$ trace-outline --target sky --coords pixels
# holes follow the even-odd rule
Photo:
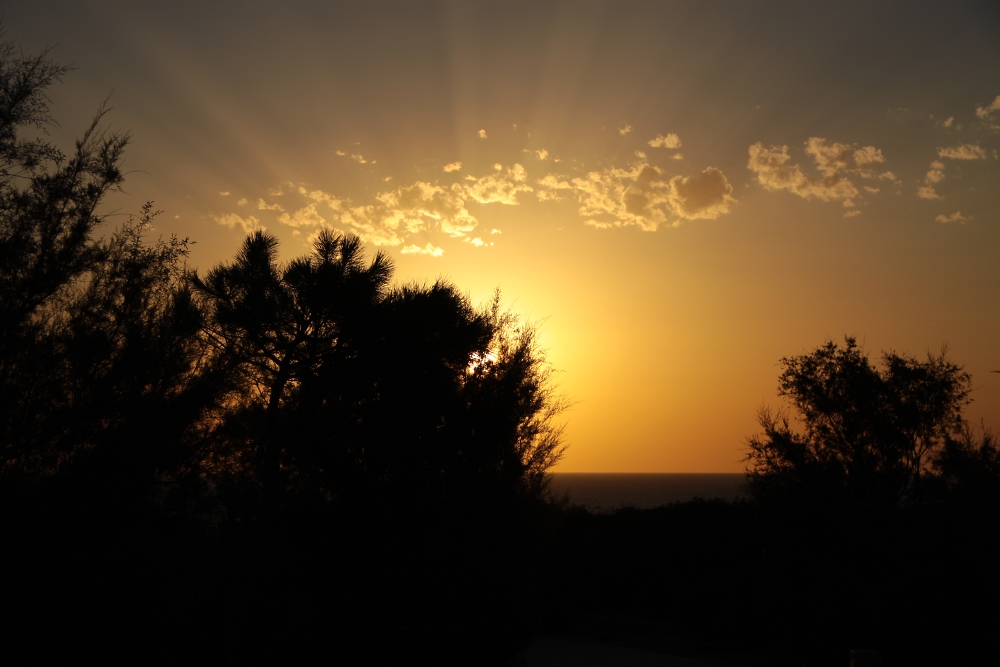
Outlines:
[[[50,90],[54,143],[69,148],[106,98],[112,108],[104,126],[131,132],[125,191],[108,198],[109,226],[154,200],[157,232],[194,240],[188,265],[202,272],[233,256],[246,232],[263,227],[280,239],[284,260],[308,253],[311,239],[324,227],[355,234],[393,258],[400,282],[448,280],[481,304],[499,287],[505,303],[537,326],[561,392],[573,403],[564,414],[567,451],[556,472],[739,472],[760,406],[781,407],[776,391],[781,358],[808,353],[827,341],[854,335],[875,360],[886,350],[922,357],[943,350],[973,376],[969,421],[1000,430],[1000,342],[1000,5],[987,2],[433,2],[359,3],[313,2],[33,2],[4,8],[2,28],[29,55],[51,47],[50,57],[75,68]]]

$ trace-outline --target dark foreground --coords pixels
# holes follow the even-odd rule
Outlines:
[[[954,664],[956,660],[990,661],[997,658],[998,544],[992,516],[950,507],[924,507],[889,517],[858,516],[808,522],[794,514],[778,515],[752,503],[698,500],[649,510],[623,509],[613,514],[593,514],[581,508],[542,504],[521,508],[517,525],[485,508],[464,516],[452,514],[450,526],[413,516],[370,515],[362,522],[315,515],[255,526],[157,518],[125,527],[93,518],[49,515],[26,525],[6,515],[3,598],[15,615],[4,631],[7,648],[37,659],[93,656],[119,661],[153,653],[164,659],[210,659],[232,664],[363,656],[373,663],[430,659],[437,664],[565,664],[558,655],[651,656],[679,665],[710,661],[748,665],[846,665],[848,649],[880,649],[885,665]]]

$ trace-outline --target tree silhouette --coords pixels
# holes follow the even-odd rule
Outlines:
[[[277,259],[277,239],[261,231],[247,236],[233,263],[215,266],[203,280],[195,274],[191,279],[195,289],[206,299],[209,308],[206,329],[221,357],[243,378],[242,420],[262,425],[262,437],[256,439],[256,470],[267,503],[273,504],[280,485],[282,451],[286,438],[282,436],[280,411],[290,391],[330,362],[331,355],[342,354],[347,342],[343,335],[344,327],[361,318],[383,296],[393,268],[388,257],[379,252],[367,268],[363,265],[361,240],[324,231],[316,240],[312,254],[281,266]]]
[[[220,627],[215,642],[254,658],[257,647],[288,650],[287,637],[327,643],[331,632],[346,641],[367,641],[386,633],[407,637],[407,652],[441,653],[441,632],[459,634],[445,649],[458,664],[479,664],[522,648],[535,626],[527,601],[539,589],[546,472],[562,454],[561,431],[552,421],[563,407],[533,327],[501,308],[499,295],[479,308],[449,283],[392,285],[393,263],[379,251],[368,261],[359,237],[324,231],[308,255],[281,263],[276,238],[260,231],[247,237],[235,257],[200,276],[187,270],[188,239],[148,239],[156,214],[150,202],[105,238],[98,238],[106,195],[123,183],[120,163],[129,135],[102,131],[103,106],[68,158],[44,140],[23,140],[23,129],[51,124],[44,90],[68,70],[42,55],[26,59],[8,42],[0,45],[0,439],[0,537],[12,549],[0,596],[23,613],[26,642],[60,627],[113,645],[106,632],[185,640],[179,625]],[[114,623],[91,622],[85,607],[97,595],[130,612],[114,614]],[[356,620],[334,631],[333,608],[348,609]],[[50,623],[53,605],[65,618]]]
[[[794,430],[786,414],[762,408],[758,417],[764,433],[749,438],[747,458],[751,492],[760,497],[792,488],[804,493],[829,494],[869,508],[892,508],[918,491],[922,475],[929,471],[933,458],[949,440],[960,436],[964,427],[962,413],[970,388],[970,376],[945,358],[944,352],[937,356],[929,354],[926,361],[890,352],[883,355],[881,368],[874,367],[853,338],[847,337],[843,348],[830,341],[809,354],[781,359],[784,369],[779,378],[779,395],[787,397],[799,415],[803,431]]]

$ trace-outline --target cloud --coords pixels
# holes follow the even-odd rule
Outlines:
[[[256,209],[261,210],[284,211],[284,209],[281,205],[277,204],[269,204],[262,198],[258,198],[256,204]],[[241,200],[242,202],[246,203],[246,200]]]
[[[670,203],[675,214],[687,219],[714,219],[729,212],[729,205],[737,202],[731,195],[733,189],[724,175],[718,168],[708,167],[700,173],[687,177],[676,176],[669,181],[671,194]]]
[[[336,211],[341,211],[344,201],[319,189],[308,190],[304,187],[299,186],[299,194],[303,195],[316,202],[326,203],[330,208]]]
[[[548,156],[548,151],[544,149],[542,149],[535,151],[535,152],[539,160],[546,160]]]
[[[954,117],[949,117],[944,121],[942,122],[942,126],[946,128],[951,128],[954,122]],[[998,100],[1000,100],[1000,97],[998,97]]]
[[[376,198],[382,203],[388,214],[385,218],[394,229],[401,227],[411,234],[436,227],[453,238],[463,236],[477,226],[478,222],[465,208],[465,189],[458,183],[446,187],[418,181],[411,186],[402,186],[393,191],[379,194]]]
[[[238,207],[239,206],[244,206],[248,204],[248,200],[245,198],[240,198],[237,202]]]
[[[930,184],[935,184],[939,183],[944,180],[945,176],[943,171],[938,169],[931,169],[926,173],[925,178],[925,183]]]
[[[336,153],[336,155],[341,156],[346,156],[347,154],[345,151],[341,150],[337,150]]]
[[[247,234],[253,231],[264,228],[255,216],[249,216],[244,218],[234,213],[226,214],[213,216],[215,221],[219,224],[231,228],[235,228],[238,226]]]
[[[937,193],[933,186],[923,186],[918,189],[917,194],[918,197],[924,199],[932,200],[942,198]]]
[[[400,252],[403,254],[416,254],[427,255],[435,257],[440,257],[445,252],[439,247],[437,247],[428,242],[424,247],[422,247],[415,245],[409,245],[402,248]]]
[[[681,148],[682,144],[677,134],[673,133],[670,133],[666,135],[658,135],[646,143],[653,147],[659,147],[671,149]]]
[[[221,191],[220,190],[219,195],[225,197],[230,196],[230,192],[228,191]]]
[[[313,203],[297,210],[291,214],[284,212],[277,218],[280,223],[294,228],[305,227],[318,227],[325,226],[326,220],[316,211],[316,203]]]
[[[540,201],[560,201],[565,198],[564,194],[572,194],[575,190],[575,186],[567,180],[560,180],[560,177],[554,174],[548,174],[535,182],[540,186],[537,190],[537,196]]]
[[[502,164],[498,163],[496,163],[493,165],[493,169],[496,171],[501,171],[503,168]]]
[[[806,199],[816,198],[825,201],[841,201],[845,207],[852,207],[860,194],[857,188],[847,175],[855,175],[865,179],[876,178],[872,166],[884,163],[885,159],[880,150],[872,146],[867,146],[857,149],[852,145],[837,143],[828,144],[824,138],[812,137],[805,144],[805,152],[812,157],[819,175],[811,176],[805,173],[801,166],[792,163],[787,146],[765,148],[760,142],[750,146],[748,167],[757,177],[758,182],[766,189],[771,191],[786,190]],[[884,172],[879,178],[895,178],[891,172]]]
[[[487,137],[487,133],[485,129],[480,129],[478,132],[478,137],[481,139],[486,139]]]
[[[964,224],[969,218],[962,215],[960,211],[958,211],[948,216],[943,214],[936,216],[935,220],[940,223],[944,224],[953,223]]]
[[[458,161],[448,164],[443,167],[443,171],[447,173],[458,171],[462,168],[462,162]]]
[[[968,144],[965,144],[950,148],[939,148],[938,153],[939,157],[944,158],[958,160],[971,160],[986,159],[987,155],[984,149],[978,145]]]
[[[683,154],[681,153],[677,153],[672,156],[672,159],[677,160],[683,160],[684,158]]]
[[[468,238],[468,237],[464,239],[464,242],[469,243],[476,247],[489,247],[495,244],[492,242],[487,242],[478,237],[474,238]]]
[[[622,136],[629,134],[634,128],[626,122],[622,127],[618,128],[619,134]]]
[[[522,165],[516,164],[509,169],[505,175],[487,175],[480,178],[465,188],[466,195],[480,204],[499,203],[510,205],[518,205],[516,197],[518,192],[532,192],[533,188],[526,183],[527,177],[526,171]]]
[[[291,181],[282,182],[277,188],[268,188],[268,194],[272,196],[282,196],[288,193],[297,191],[298,189]]]
[[[856,209],[845,212],[842,216],[846,218],[855,217],[861,215],[861,211]]]
[[[493,234],[502,234],[502,231],[499,229],[493,228],[490,233]]]
[[[992,116],[997,113],[1000,113],[1000,94],[992,102],[984,107],[980,106],[976,106],[976,116],[983,120],[991,120]]]
[[[585,178],[569,178],[550,173],[537,181],[539,200],[554,201],[572,197],[579,203],[579,214],[586,219],[586,224],[600,228],[634,225],[650,232],[665,224],[676,227],[685,220],[698,219],[712,219],[729,212],[729,206],[736,202],[732,195],[732,187],[720,170],[710,167],[698,174],[670,177],[658,168],[641,161],[626,169],[614,167],[588,173]]]

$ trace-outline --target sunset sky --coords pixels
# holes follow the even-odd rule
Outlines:
[[[355,233],[392,256],[401,282],[448,279],[482,303],[499,287],[507,304],[538,323],[561,389],[575,405],[565,413],[567,454],[556,470],[590,472],[734,472],[742,470],[744,439],[755,431],[758,406],[781,404],[775,392],[780,358],[810,351],[827,340],[855,334],[874,358],[888,349],[920,356],[943,348],[974,377],[969,419],[1000,430],[1000,354],[1000,5],[994,3],[560,2],[350,3],[310,2],[33,2],[6,5],[2,27],[30,55],[50,45],[52,58],[77,68],[51,89],[55,141],[67,149],[110,94],[109,128],[131,130],[125,191],[108,201],[123,216],[154,199],[158,231],[195,240],[189,263],[202,272],[233,255],[246,231],[263,227],[281,239],[284,259],[307,252],[311,238],[325,227]]]

